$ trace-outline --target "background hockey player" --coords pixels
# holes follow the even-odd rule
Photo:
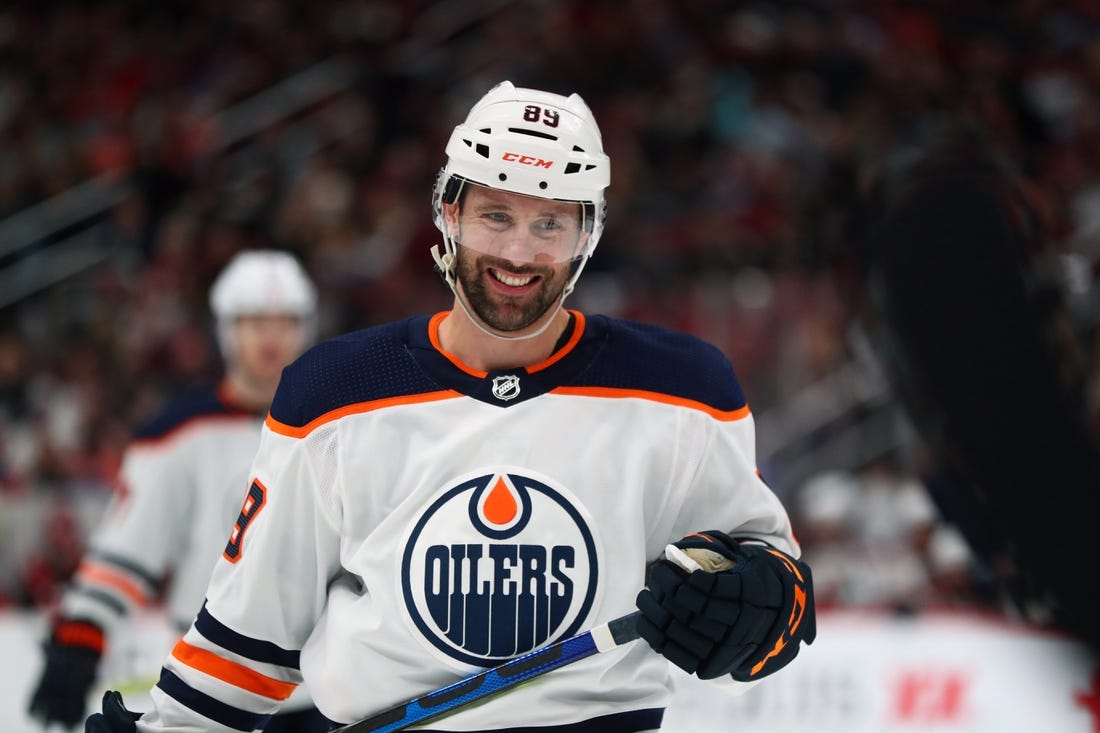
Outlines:
[[[167,575],[166,609],[171,621],[186,631],[201,606],[212,569],[246,497],[248,468],[258,446],[262,421],[274,394],[282,369],[314,339],[316,300],[315,288],[293,256],[279,251],[243,251],[232,259],[211,287],[210,302],[227,371],[217,386],[192,390],[177,397],[156,417],[136,431],[117,480],[117,491],[61,604],[45,649],[45,666],[30,703],[30,713],[44,722],[76,725],[86,716],[85,700],[95,680],[106,637],[131,609],[155,599]],[[327,724],[303,692],[267,730],[327,731]]]
[[[732,368],[717,349],[691,336],[563,308],[603,230],[609,164],[595,120],[582,98],[516,88],[505,81],[482,98],[452,134],[432,202],[444,245],[433,254],[455,297],[455,308],[349,334],[315,346],[284,372],[250,476],[250,498],[213,575],[205,607],[168,658],[152,696],[156,708],[136,722],[137,731],[245,731],[258,728],[304,678],[324,715],[345,724],[640,607],[643,642],[577,662],[485,704],[464,709],[430,724],[435,730],[480,731],[537,727],[549,733],[602,729],[627,733],[658,728],[671,693],[668,661],[724,687],[758,680],[785,666],[815,633],[811,583],[783,507],[755,471],[753,420]],[[119,696],[109,692],[87,731],[135,730]],[[694,570],[691,553],[714,571]]]

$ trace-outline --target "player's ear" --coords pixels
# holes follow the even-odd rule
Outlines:
[[[449,230],[455,235],[458,230],[457,220],[459,215],[459,203],[443,203],[441,205],[443,216]]]

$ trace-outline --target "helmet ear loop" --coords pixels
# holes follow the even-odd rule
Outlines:
[[[447,232],[443,232],[443,251],[441,255],[439,245],[434,245],[430,250],[437,269],[440,275],[451,290],[455,293],[457,282],[456,278],[457,256],[455,239]]]
[[[444,253],[440,254],[438,245],[432,247],[431,252],[434,260],[444,280],[451,290],[457,295],[456,287],[457,249],[455,237],[451,233],[451,227],[448,221],[445,207],[449,205],[456,205],[461,199],[466,180],[458,176],[452,176],[442,184],[438,202],[439,210],[437,215],[443,237]],[[441,176],[446,174],[441,170]]]

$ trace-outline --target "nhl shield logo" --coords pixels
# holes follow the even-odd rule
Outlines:
[[[502,401],[509,401],[517,397],[520,393],[520,388],[519,377],[515,375],[502,375],[494,378],[492,382],[492,394],[498,399]]]

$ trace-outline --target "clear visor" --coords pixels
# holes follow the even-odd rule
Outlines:
[[[465,181],[455,203],[443,204],[443,219],[447,233],[459,244],[474,251],[515,262],[550,264],[571,261],[585,256],[591,222],[585,222],[585,207],[580,203],[535,197],[498,190]]]

